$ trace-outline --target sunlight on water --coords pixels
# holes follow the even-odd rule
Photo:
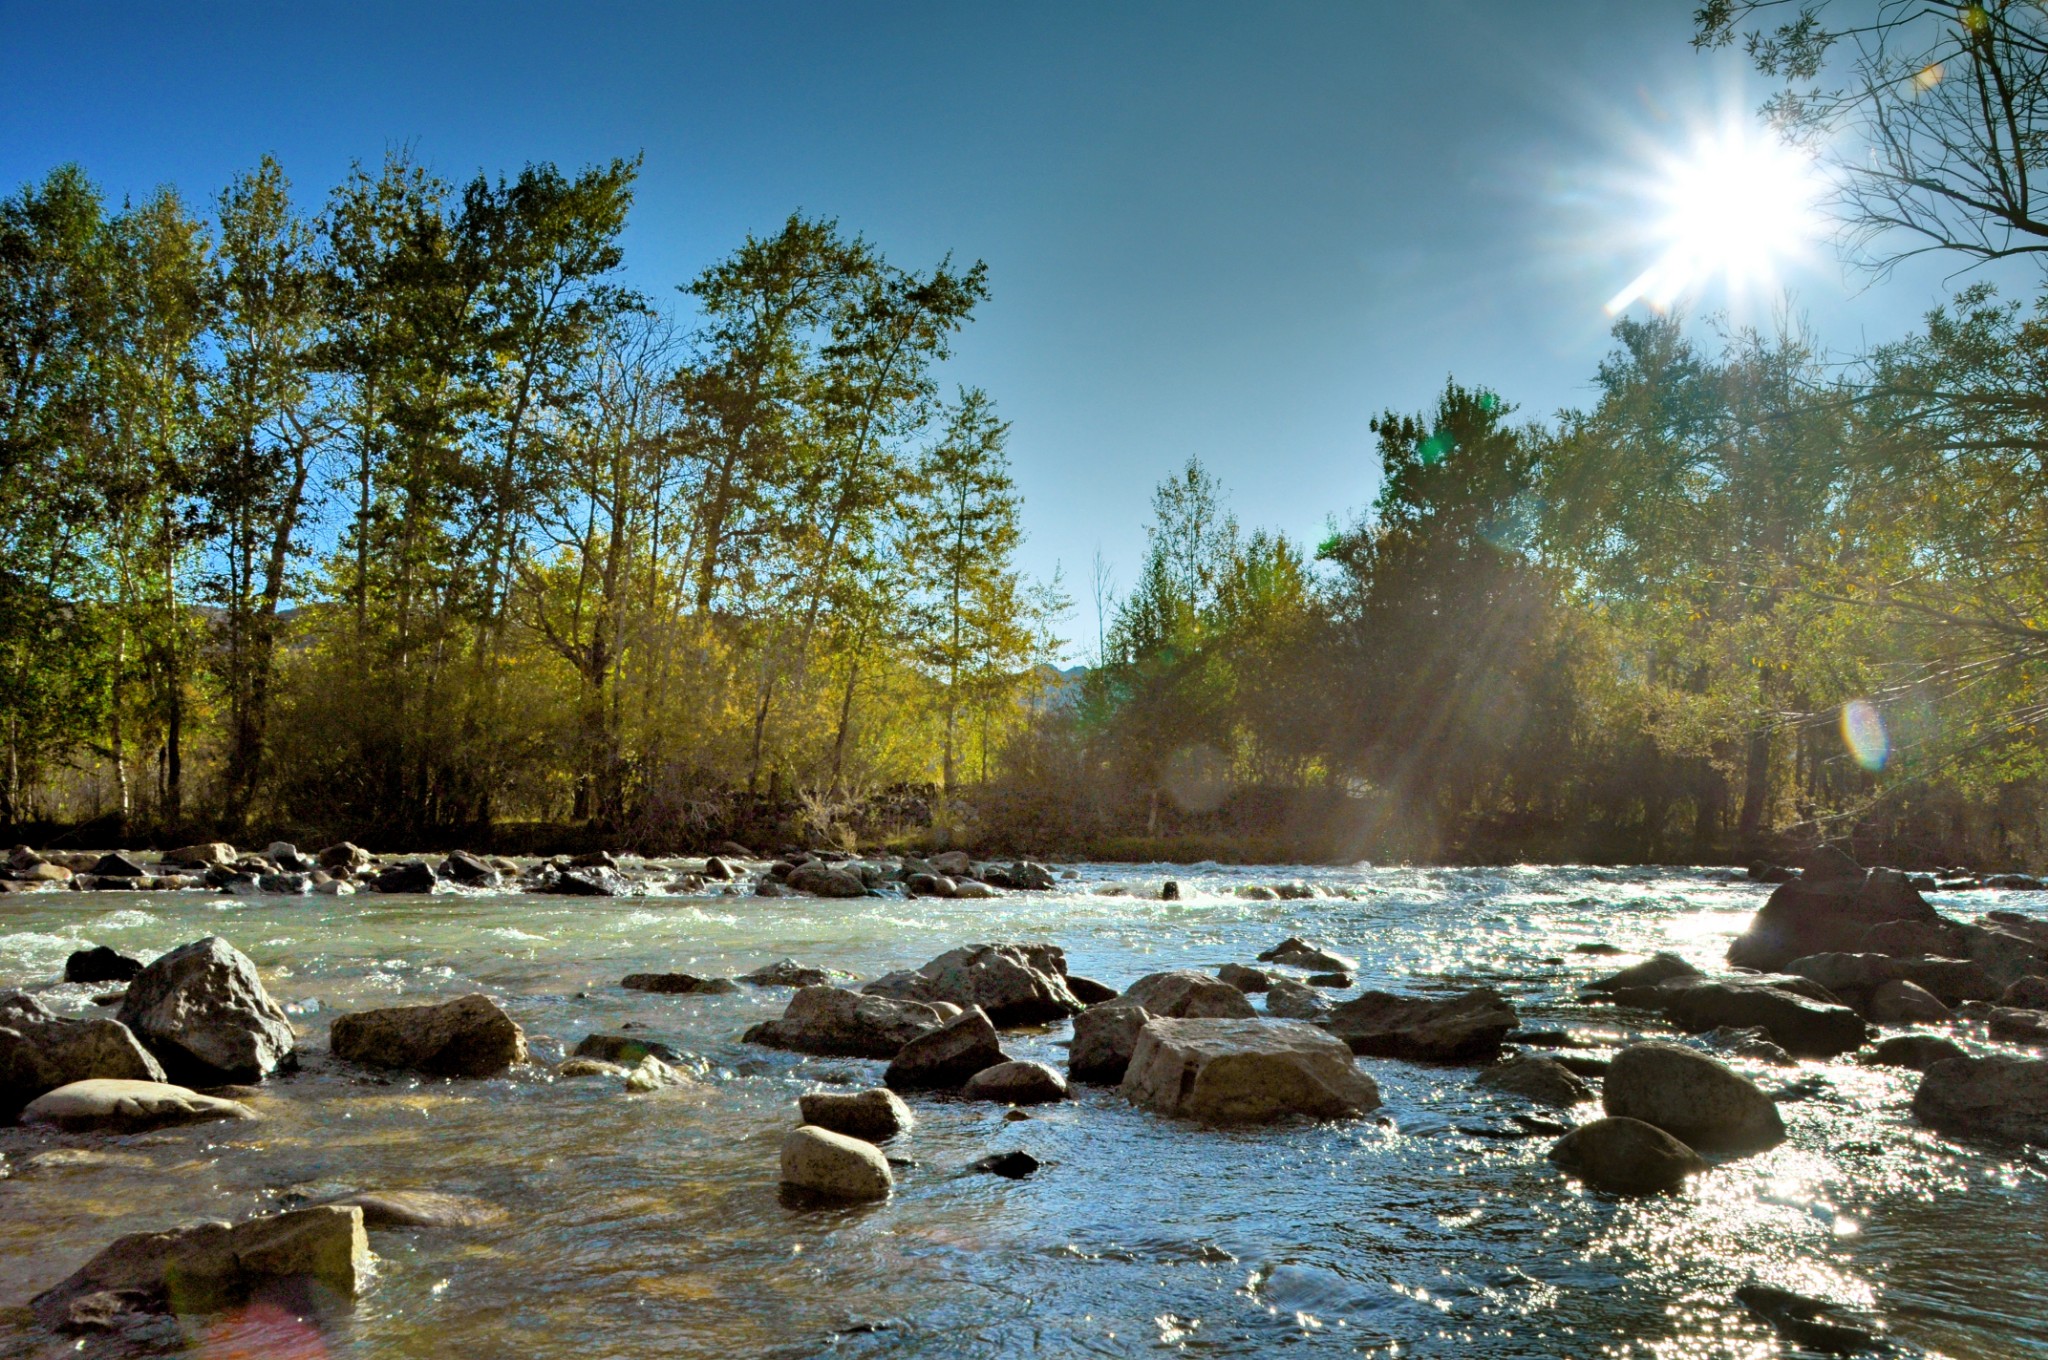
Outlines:
[[[999,1107],[921,1099],[893,1200],[861,1210],[786,1207],[774,1186],[777,1148],[803,1089],[876,1080],[880,1063],[788,1055],[739,1043],[748,1025],[780,1012],[788,991],[666,997],[621,990],[627,972],[676,970],[730,977],[784,956],[870,978],[972,940],[1046,938],[1065,945],[1073,970],[1121,986],[1160,968],[1245,962],[1289,933],[1307,934],[1360,961],[1360,986],[1432,991],[1484,982],[1511,995],[1530,1029],[1572,1029],[1601,1057],[1645,1020],[1576,1003],[1582,982],[1659,948],[1713,965],[1765,895],[1758,886],[1674,871],[1241,868],[1089,865],[1054,893],[975,902],[645,897],[607,901],[501,896],[293,899],[24,895],[0,903],[0,985],[29,985],[62,1011],[93,1014],[92,987],[55,985],[66,952],[102,938],[144,957],[216,930],[248,951],[303,1030],[307,1069],[252,1098],[266,1119],[108,1140],[0,1129],[0,1305],[23,1303],[119,1233],[258,1211],[360,1188],[438,1189],[503,1207],[503,1221],[467,1231],[377,1232],[378,1280],[355,1311],[308,1337],[265,1318],[219,1319],[194,1336],[196,1353],[376,1357],[1234,1355],[1765,1357],[1784,1352],[1730,1295],[1752,1279],[1873,1309],[1911,1346],[1953,1357],[2048,1356],[2048,1270],[2038,1249],[2048,1190],[2039,1162],[1950,1145],[1911,1122],[1912,1074],[1842,1062],[1743,1068],[1770,1089],[1817,1076],[1813,1090],[1782,1105],[1791,1139],[1768,1153],[1724,1164],[1679,1196],[1625,1202],[1590,1193],[1547,1164],[1548,1137],[1500,1136],[1527,1107],[1472,1085],[1472,1070],[1364,1059],[1384,1093],[1383,1119],[1249,1131],[1208,1131],[1157,1120],[1100,1087],[1013,1124]],[[336,1013],[479,991],[496,995],[525,1028],[538,1063],[556,1062],[586,1033],[632,1031],[683,1050],[703,1085],[628,1096],[613,1081],[557,1079],[542,1065],[489,1081],[449,1083],[358,1072],[326,1058],[326,1026]],[[977,1157],[1017,1147],[1045,1163],[1028,1181],[966,1174]],[[1005,1037],[1011,1054],[1063,1064],[1065,1027]],[[1314,892],[1305,901],[1246,897],[1240,888],[1294,883]],[[1591,943],[1618,947],[1617,959],[1574,952]],[[115,1155],[65,1163],[67,1148]]]

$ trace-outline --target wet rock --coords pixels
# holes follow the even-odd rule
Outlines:
[[[592,1077],[607,1077],[625,1079],[632,1069],[622,1064],[595,1058],[571,1057],[558,1064],[554,1070],[558,1077],[569,1079]]]
[[[1093,1006],[1115,1000],[1120,995],[1116,989],[1092,978],[1068,973],[1064,979],[1071,994],[1085,1006]]]
[[[783,958],[741,976],[739,980],[754,986],[784,986],[796,988],[830,985],[835,978],[849,976],[824,969],[802,965],[790,958]]]
[[[1353,985],[1354,981],[1352,975],[1346,972],[1327,972],[1308,975],[1305,980],[1306,984],[1312,987],[1332,989],[1346,989]]]
[[[1507,1059],[1482,1072],[1475,1083],[1482,1087],[1521,1096],[1538,1103],[1562,1107],[1568,1107],[1592,1098],[1593,1090],[1584,1080],[1556,1061],[1540,1058],[1522,1057]]]
[[[909,1041],[892,1059],[884,1075],[885,1084],[893,1090],[958,1089],[981,1070],[1010,1060],[1001,1048],[998,1033],[986,1013],[974,1005],[936,1030]]]
[[[161,1233],[138,1233],[119,1238],[63,1282],[33,1299],[31,1307],[40,1324],[58,1331],[96,1330],[121,1313],[203,1314],[233,1307],[256,1297],[275,1297],[301,1313],[354,1299],[366,1285],[372,1260],[360,1208],[318,1205],[236,1224],[209,1222]]]
[[[1932,920],[1920,919],[1888,921],[1869,927],[1853,946],[1856,951],[1901,956],[1932,956],[1960,958],[1965,952],[1960,931],[1957,924],[1938,918]]]
[[[1610,1115],[1630,1117],[1655,1125],[1699,1151],[1741,1153],[1761,1151],[1784,1140],[1784,1124],[1773,1100],[1751,1081],[1704,1054],[1670,1043],[1650,1042],[1627,1047],[1612,1060],[1604,1083],[1603,1106]]]
[[[1981,881],[1982,886],[1989,889],[2032,891],[2039,891],[2045,886],[2043,880],[2030,875],[2018,873],[1987,874]]]
[[[1272,985],[1274,976],[1263,970],[1235,963],[1226,963],[1217,969],[1217,978],[1245,993],[1264,992]]]
[[[971,876],[973,869],[972,859],[965,851],[947,851],[932,855],[929,861],[934,871],[955,877]]]
[[[685,973],[637,973],[626,976],[621,983],[623,989],[663,994],[706,994],[715,995],[736,993],[739,989],[736,983],[726,979],[705,978]]]
[[[227,867],[235,863],[238,857],[234,846],[220,842],[207,842],[185,846],[166,852],[160,857],[163,863],[186,868],[203,869]]]
[[[1938,914],[1900,873],[1892,870],[1873,869],[1856,876],[1835,873],[1816,879],[1807,874],[1777,887],[1745,932],[1729,947],[1729,963],[1768,972],[1778,971],[1794,959],[1816,954],[1855,951],[1871,927],[1893,921],[1939,922]]]
[[[1279,944],[1259,954],[1257,960],[1310,970],[1334,972],[1355,970],[1358,966],[1357,960],[1337,953],[1320,943],[1309,941],[1297,936],[1290,936]]]
[[[1691,1147],[1655,1125],[1634,1118],[1619,1116],[1600,1119],[1570,1132],[1550,1148],[1549,1159],[1561,1169],[1599,1190],[1625,1195],[1643,1195],[1680,1190],[1686,1178],[1709,1169],[1707,1164]]]
[[[1312,987],[1289,979],[1276,979],[1266,993],[1265,1006],[1266,1014],[1276,1018],[1320,1022],[1328,1016],[1332,1004]]]
[[[2048,1059],[1990,1055],[1954,1058],[1935,1063],[1925,1071],[1913,1101],[1914,1114],[1923,1124],[1953,1136],[2048,1144]]]
[[[1626,952],[1619,947],[1605,942],[1583,942],[1574,946],[1572,953],[1595,956],[1616,956]]]
[[[1094,1006],[1075,1019],[1073,1041],[1069,1049],[1069,1073],[1073,1080],[1113,1084],[1122,1080],[1144,1024],[1151,1018],[1251,1018],[1256,1014],[1244,993],[1222,980],[1191,970],[1175,970],[1142,977],[1114,1001]]]
[[[423,860],[411,860],[385,868],[372,881],[375,890],[381,893],[404,894],[431,894],[440,882],[432,867]]]
[[[2005,989],[1998,999],[1999,1005],[2009,1008],[2048,1010],[2048,978],[2036,976],[2026,976],[2017,980]]]
[[[85,950],[75,951],[67,957],[64,975],[65,982],[91,984],[111,982],[128,982],[142,972],[143,964],[138,960],[121,954],[110,947],[102,945]]]
[[[995,887],[1025,891],[1043,891],[1051,889],[1056,881],[1050,871],[1044,866],[1031,861],[1017,861],[1007,866],[995,865],[984,866],[981,876],[983,881]]]
[[[1760,1027],[1719,1026],[1700,1036],[1709,1045],[1732,1056],[1766,1063],[1777,1066],[1794,1066],[1797,1062],[1784,1048],[1769,1038],[1768,1032]]]
[[[1376,1083],[1357,1066],[1350,1050],[1340,1041],[1312,1026],[1284,1020],[1247,1019],[1153,1019],[1143,1027],[1120,1090],[1132,1103],[1164,1115],[1215,1124],[1271,1122],[1294,1114],[1327,1119],[1357,1117],[1380,1104]]]
[[[304,895],[312,884],[307,874],[293,873],[264,874],[257,877],[257,887],[260,892],[275,895]]]
[[[40,862],[17,870],[13,874],[14,881],[34,884],[43,883],[63,883],[74,879],[74,872],[66,866],[44,862]]]
[[[1132,984],[1118,999],[1119,1003],[1141,1006],[1155,1016],[1170,1018],[1250,1018],[1256,1013],[1242,991],[1224,980],[1192,970],[1172,970],[1147,975]]]
[[[977,1071],[966,1083],[962,1093],[968,1098],[1017,1105],[1031,1105],[1067,1100],[1069,1093],[1066,1081],[1058,1072],[1043,1063],[1028,1061],[1008,1061]]]
[[[1358,1054],[1441,1062],[1488,1060],[1499,1053],[1503,1038],[1518,1025],[1515,1009],[1492,988],[1478,988],[1449,998],[1428,998],[1369,991],[1334,1008],[1326,1024]]]
[[[954,897],[965,900],[980,900],[993,899],[998,895],[995,889],[984,883],[969,878],[955,882]]]
[[[335,1017],[330,1030],[330,1049],[336,1057],[368,1066],[416,1071],[437,1076],[478,1078],[498,1075],[529,1057],[523,1031],[493,1000],[478,993],[442,1003],[366,1010]]]
[[[91,1079],[115,1079],[145,1082],[163,1082],[165,1071],[125,1025],[107,1019],[63,1019],[26,994],[12,993],[0,998],[0,1123],[14,1117],[25,1105],[46,1092]]]
[[[338,879],[330,879],[324,882],[315,882],[310,891],[315,895],[336,896],[355,895],[356,889],[351,882]]]
[[[1987,1019],[1989,1033],[1995,1038],[2014,1043],[2033,1046],[2048,1046],[2048,1014],[2037,1011],[2014,1008],[1995,1007],[1991,1009]]]
[[[975,1172],[995,1175],[1010,1179],[1023,1179],[1035,1173],[1041,1166],[1040,1160],[1020,1149],[983,1157],[972,1164],[970,1169]]]
[[[1876,1350],[1879,1340],[1873,1331],[1828,1317],[1836,1307],[1823,1301],[1764,1285],[1749,1284],[1735,1290],[1736,1299],[1796,1347],[1828,1354],[1847,1355]]]
[[[783,1185],[824,1198],[854,1201],[886,1199],[893,1188],[893,1176],[886,1158],[874,1145],[827,1129],[806,1125],[789,1132],[781,1145],[780,1178]]]
[[[1763,1029],[1774,1042],[1795,1056],[1825,1058],[1856,1050],[1868,1036],[1863,1019],[1845,1006],[1814,1001],[1767,980],[1702,981],[1682,979],[1656,989],[1662,994],[1655,1006],[1683,1030],[1700,1032],[1723,1026]]]
[[[758,1024],[747,1031],[743,1041],[771,1047],[826,1056],[893,1058],[907,1043],[940,1028],[944,1020],[934,1007],[922,1003],[861,994],[830,986],[805,986],[793,995],[782,1018]]]
[[[374,862],[374,856],[359,846],[346,841],[324,848],[317,856],[319,866],[330,871],[343,870],[353,873],[366,868]]]
[[[358,1208],[367,1229],[476,1229],[504,1222],[508,1216],[502,1208],[475,1198],[440,1191],[387,1189],[357,1192],[325,1201],[330,1206]]]
[[[1899,979],[1883,984],[1872,993],[1868,1014],[1873,1022],[1884,1024],[1940,1023],[1951,1018],[1951,1010],[1932,994],[1910,981]]]
[[[1235,895],[1246,900],[1263,901],[1277,900],[1278,894],[1271,888],[1266,886],[1248,884],[1242,885],[1235,889]]]
[[[683,1062],[682,1055],[670,1046],[653,1040],[624,1035],[599,1033],[586,1036],[573,1051],[571,1057],[594,1059],[630,1068],[650,1055],[670,1064]]]
[[[1160,901],[1176,901],[1181,899],[1181,890],[1177,881],[1167,880],[1162,883]]]
[[[796,867],[787,878],[788,886],[800,892],[827,898],[850,898],[866,896],[868,888],[858,874],[843,868],[814,862]]]
[[[147,871],[134,859],[120,852],[111,852],[102,856],[94,863],[89,871],[93,877],[103,879],[140,879],[148,877]]]
[[[950,876],[927,872],[912,873],[905,881],[906,890],[912,895],[950,899],[958,897],[958,884]]]
[[[297,1040],[285,1013],[262,985],[252,960],[219,937],[209,937],[173,950],[152,962],[131,981],[118,1018],[153,1052],[169,1076],[202,1086],[255,1081],[292,1062]]]
[[[809,1092],[799,1097],[799,1106],[803,1123],[873,1143],[880,1142],[904,1132],[914,1126],[914,1118],[908,1106],[892,1091],[880,1087],[853,1093],[829,1092]]]
[[[643,1094],[666,1088],[694,1084],[689,1076],[651,1054],[641,1058],[623,1077],[623,1087],[627,1092]]]
[[[180,1086],[148,1080],[94,1079],[70,1083],[40,1095],[21,1111],[20,1118],[24,1125],[48,1125],[70,1132],[130,1133],[203,1122],[256,1119],[256,1113],[241,1102],[204,1095]]]
[[[1964,1048],[1950,1039],[1926,1034],[1908,1034],[1887,1038],[1874,1045],[1866,1060],[1873,1064],[1903,1067],[1924,1073],[1937,1062],[1969,1056]]]
[[[890,974],[862,988],[866,994],[927,1003],[945,1001],[965,1008],[979,1006],[993,1022],[1003,1027],[1054,1022],[1087,1009],[1066,985],[1064,952],[1050,944],[973,944],[941,955],[917,969]]]
[[[1973,925],[1961,927],[1966,956],[1981,966],[1991,979],[2002,989],[2024,976],[2048,972],[2048,945],[2006,925],[1990,926]]]
[[[467,851],[456,851],[447,856],[440,867],[440,876],[465,886],[482,888],[497,886],[500,880],[499,870]]]
[[[535,885],[532,891],[554,895],[589,897],[616,897],[625,886],[625,881],[615,869],[602,865],[589,867],[573,867],[558,871]]]

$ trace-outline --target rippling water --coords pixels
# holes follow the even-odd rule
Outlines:
[[[1729,1297],[1752,1278],[1874,1309],[1908,1350],[1958,1357],[2048,1356],[2048,1178],[2038,1157],[1960,1147],[1915,1126],[1907,1109],[1915,1074],[1838,1062],[1749,1069],[1768,1089],[1816,1076],[1814,1095],[1783,1105],[1792,1136],[1776,1150],[1721,1166],[1684,1195],[1623,1202],[1588,1193],[1544,1161],[1549,1138],[1495,1138],[1526,1105],[1472,1088],[1473,1071],[1362,1058],[1386,1099],[1382,1120],[1219,1133],[1156,1119],[1099,1087],[1012,1124],[997,1107],[923,1099],[890,1202],[833,1212],[785,1207],[775,1187],[776,1155],[799,1093],[820,1082],[874,1082],[881,1064],[773,1053],[737,1042],[747,1025],[781,1012],[786,989],[707,997],[626,993],[616,983],[633,970],[735,975],[783,955],[871,977],[971,940],[1047,938],[1066,946],[1072,969],[1120,986],[1159,969],[1244,961],[1291,932],[1317,937],[1363,959],[1361,986],[1423,990],[1488,982],[1511,995],[1528,1025],[1625,1033],[1625,1017],[1572,1002],[1577,985],[1628,960],[1575,955],[1573,945],[1605,941],[1637,955],[1663,947],[1713,967],[1766,890],[1677,871],[1524,868],[1480,871],[1084,867],[1055,893],[977,902],[660,897],[600,900],[499,895],[298,899],[54,893],[0,897],[0,986],[28,986],[61,1011],[88,1013],[91,988],[51,986],[68,951],[99,942],[145,957],[212,932],[250,953],[304,1032],[305,1070],[251,1099],[265,1120],[106,1140],[0,1129],[0,1304],[25,1303],[117,1235],[362,1188],[428,1188],[481,1197],[510,1211],[498,1227],[373,1235],[378,1277],[355,1311],[314,1336],[232,1337],[219,1323],[191,1333],[200,1353],[314,1356],[1043,1356],[1286,1353],[1447,1357],[1774,1356],[1780,1344]],[[498,997],[548,1063],[586,1034],[634,1025],[692,1055],[705,1079],[693,1088],[628,1096],[607,1080],[554,1081],[541,1066],[480,1083],[373,1078],[325,1059],[333,1013],[475,991]],[[978,1156],[1021,1146],[1045,1164],[1023,1182],[965,1172]],[[1935,899],[1953,914],[1999,905],[2048,915],[2048,896],[1971,893]],[[1288,878],[1315,886],[1313,901],[1244,901],[1236,886]],[[1007,1037],[1012,1054],[1062,1063],[1064,1028]],[[109,1149],[112,1161],[62,1168],[25,1160],[54,1146]],[[0,1316],[9,1353],[36,1353],[19,1312]],[[1155,900],[1165,876],[1179,879],[1183,901]]]

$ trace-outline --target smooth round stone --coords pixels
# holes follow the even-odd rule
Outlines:
[[[1066,1099],[1069,1093],[1066,1081],[1058,1072],[1045,1064],[1031,1061],[1007,1061],[984,1069],[969,1079],[963,1091],[966,1098],[1020,1105],[1047,1103]]]
[[[886,1158],[874,1145],[819,1127],[804,1125],[787,1134],[781,1147],[780,1178],[783,1185],[823,1197],[847,1200],[872,1200],[886,1198],[893,1188],[893,1176]]]
[[[129,1132],[210,1121],[257,1119],[256,1111],[236,1101],[208,1096],[174,1084],[118,1079],[95,1079],[71,1083],[43,1094],[22,1110],[21,1123],[51,1125],[67,1131]]]

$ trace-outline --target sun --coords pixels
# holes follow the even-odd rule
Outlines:
[[[1776,291],[1781,268],[1805,254],[1821,232],[1816,203],[1822,186],[1812,158],[1772,136],[1737,126],[1697,140],[1684,156],[1671,158],[1658,172],[1645,196],[1653,240],[1663,247],[1661,255],[1607,303],[1608,313],[1618,313],[1639,299],[1659,310],[1717,280],[1732,294]]]

